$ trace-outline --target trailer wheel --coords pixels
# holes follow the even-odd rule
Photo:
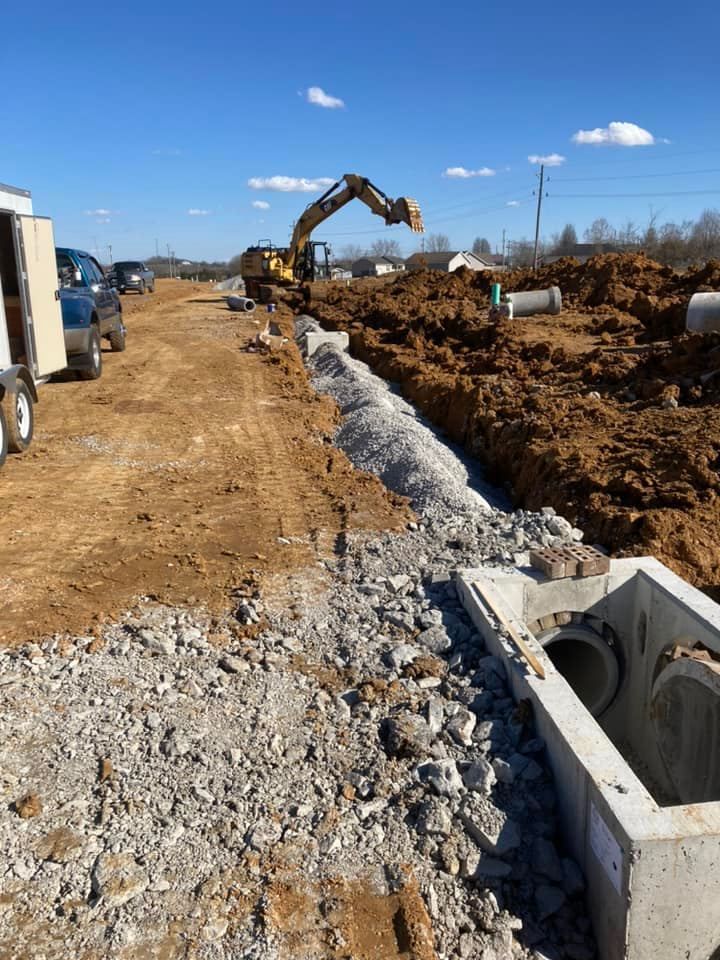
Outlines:
[[[26,384],[19,379],[16,384],[16,390],[13,394],[8,391],[5,395],[3,403],[6,424],[7,446],[8,452],[21,453],[28,449],[32,441],[34,426],[33,398]]]
[[[8,435],[4,411],[2,405],[0,405],[0,467],[4,464],[7,456],[8,448]]]
[[[90,333],[90,348],[88,354],[89,368],[77,371],[81,380],[96,380],[101,376],[102,370],[102,355],[100,335],[97,328],[93,323]]]

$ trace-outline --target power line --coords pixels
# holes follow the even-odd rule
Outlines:
[[[716,189],[704,190],[694,190],[663,192],[621,193],[579,194],[553,194],[553,198],[591,199],[634,198],[672,197],[679,196],[720,194],[720,190]]]
[[[634,174],[615,176],[588,177],[554,178],[557,183],[608,181],[641,179],[658,178],[674,176],[683,176],[720,173],[720,168],[707,168],[702,170],[680,171],[676,171],[660,173]]]
[[[453,221],[481,216],[485,214],[496,212],[507,209],[507,204],[477,210],[461,215],[433,220],[431,223],[427,223],[426,227],[433,229],[436,225],[449,221]],[[361,231],[351,231],[336,233],[322,234],[327,237],[344,238],[359,236],[371,235],[379,237],[385,237],[388,235],[378,230],[363,230]],[[524,197],[523,200],[528,199]]]

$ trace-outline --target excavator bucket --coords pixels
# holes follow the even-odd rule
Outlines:
[[[400,197],[392,203],[390,223],[406,223],[412,231],[420,233],[424,232],[424,226],[419,204],[414,199],[407,197]]]

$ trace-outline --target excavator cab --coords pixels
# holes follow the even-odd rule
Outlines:
[[[296,263],[296,278],[300,281],[310,282],[320,280],[326,280],[330,278],[329,247],[326,242],[318,241],[307,241]]]

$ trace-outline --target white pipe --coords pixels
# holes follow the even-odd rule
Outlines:
[[[686,329],[691,332],[707,332],[720,330],[720,293],[715,292],[697,293],[692,296],[689,302],[686,315]]]
[[[237,312],[253,312],[256,307],[255,301],[250,298],[235,295],[227,296],[227,303],[230,310]]]
[[[520,317],[538,314],[560,314],[562,306],[562,299],[560,287],[554,286],[544,290],[510,293],[506,295],[506,300],[513,304],[513,317]]]

